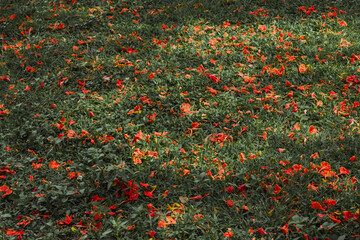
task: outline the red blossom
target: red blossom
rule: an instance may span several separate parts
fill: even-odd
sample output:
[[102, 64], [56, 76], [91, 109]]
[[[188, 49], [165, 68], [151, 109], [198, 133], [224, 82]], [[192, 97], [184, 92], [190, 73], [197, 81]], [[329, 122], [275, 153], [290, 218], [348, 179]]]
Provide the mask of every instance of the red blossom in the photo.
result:
[[232, 237], [234, 233], [230, 231], [232, 230], [229, 228], [228, 231], [223, 234], [224, 238], [225, 237], [231, 238]]
[[51, 161], [49, 164], [49, 168], [50, 167], [53, 169], [59, 169], [60, 164], [55, 161]]
[[230, 207], [234, 206], [234, 201], [232, 200], [228, 200], [226, 203], [228, 207]]
[[92, 202], [95, 202], [104, 200], [107, 198], [101, 198], [97, 195], [94, 195], [91, 199]]
[[72, 218], [70, 216], [66, 215], [64, 222], [64, 223], [68, 225], [72, 222]]
[[318, 131], [314, 126], [310, 126], [309, 131], [310, 134], [317, 134], [318, 132]]
[[260, 228], [255, 231], [261, 234], [267, 235], [270, 234], [266, 232], [263, 228]]
[[349, 174], [349, 170], [345, 169], [347, 168], [341, 167], [339, 169], [340, 174], [350, 175]]
[[319, 202], [313, 201], [312, 202], [311, 206], [313, 209], [324, 210], [325, 210], [321, 205]]
[[280, 227], [280, 229], [284, 234], [288, 234], [289, 230], [288, 229], [288, 223], [287, 223], [282, 227]]
[[155, 236], [156, 232], [152, 230], [148, 232], [147, 233], [148, 237], [152, 238], [153, 237]]
[[234, 189], [234, 187], [225, 187], [227, 193], [231, 193]]

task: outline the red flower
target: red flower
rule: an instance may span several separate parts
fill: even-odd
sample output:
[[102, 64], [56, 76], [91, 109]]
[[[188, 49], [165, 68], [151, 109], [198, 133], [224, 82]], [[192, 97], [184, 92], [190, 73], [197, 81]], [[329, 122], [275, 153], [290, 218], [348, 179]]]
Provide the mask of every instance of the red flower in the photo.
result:
[[289, 230], [288, 232], [288, 223], [287, 223], [282, 227], [280, 227], [281, 231], [286, 234], [288, 234]]
[[53, 161], [49, 163], [49, 167], [51, 167], [53, 169], [58, 169], [60, 165], [60, 164], [55, 161]]
[[339, 24], [343, 27], [346, 27], [347, 25], [348, 24], [344, 21], [339, 21], [339, 18], [338, 20]]
[[15, 235], [19, 235], [18, 239], [21, 239], [21, 235], [25, 233], [24, 231], [15, 231], [11, 229], [7, 229], [6, 231], [6, 235], [11, 236]]
[[260, 228], [257, 230], [255, 231], [258, 232], [258, 233], [267, 235], [270, 233], [264, 232], [266, 231], [262, 228]]
[[353, 218], [353, 216], [351, 212], [349, 211], [343, 211], [344, 217], [345, 217], [345, 221], [348, 221], [350, 219], [348, 218]]
[[330, 210], [331, 206], [338, 204], [337, 203], [335, 200], [331, 199], [327, 199], [322, 202], [324, 203], [325, 205], [326, 203], [329, 208]]
[[229, 237], [230, 239], [233, 235], [233, 231], [232, 233], [230, 228], [229, 227], [228, 231], [223, 234], [224, 237]]
[[139, 130], [139, 131], [135, 136], [133, 140], [130, 144], [130, 146], [131, 146], [139, 140], [140, 140], [144, 137], [141, 130]]
[[281, 188], [282, 187], [280, 187], [276, 184], [275, 188], [274, 189], [274, 194], [278, 194], [280, 192]]
[[310, 134], [316, 134], [319, 132], [317, 130], [314, 126], [310, 126], [309, 131]]
[[105, 198], [101, 198], [97, 195], [96, 195], [92, 197], [91, 200], [93, 202], [101, 201], [107, 199]]
[[27, 66], [26, 69], [26, 71], [31, 72], [36, 72], [36, 69], [30, 66]]
[[316, 152], [309, 157], [311, 158], [319, 158], [319, 156], [318, 152]]
[[202, 196], [201, 195], [197, 195], [197, 196], [189, 198], [189, 200], [196, 200], [201, 199]]
[[154, 197], [153, 192], [154, 191], [145, 191], [144, 194], [150, 198], [153, 198]]
[[239, 193], [244, 192], [246, 192], [246, 188], [247, 189], [245, 184], [241, 185], [239, 185], [238, 189]]
[[347, 168], [341, 167], [340, 166], [339, 172], [340, 170], [340, 174], [350, 175], [349, 174], [349, 170], [345, 169]]
[[156, 232], [152, 230], [148, 232], [147, 231], [147, 235], [151, 238], [152, 237], [155, 237], [153, 236], [157, 233]]
[[214, 89], [210, 87], [207, 87], [207, 89], [213, 96], [218, 93], [217, 92], [215, 89]]
[[150, 185], [145, 183], [140, 183], [140, 187], [141, 186], [146, 188]]
[[325, 210], [321, 205], [319, 202], [312, 201], [312, 206], [310, 206], [314, 209]]
[[70, 216], [66, 215], [64, 222], [64, 223], [68, 225], [72, 222], [72, 218]]
[[225, 187], [227, 193], [231, 193], [233, 191], [234, 187]]
[[156, 113], [155, 111], [151, 116], [150, 114], [146, 116], [148, 120], [146, 121], [150, 122], [153, 122], [155, 119], [157, 114]]
[[227, 204], [228, 207], [232, 207], [234, 205], [234, 201], [232, 200], [228, 200], [226, 204]]
[[0, 187], [0, 192], [2, 191], [6, 191], [10, 188], [8, 186], [4, 185]]

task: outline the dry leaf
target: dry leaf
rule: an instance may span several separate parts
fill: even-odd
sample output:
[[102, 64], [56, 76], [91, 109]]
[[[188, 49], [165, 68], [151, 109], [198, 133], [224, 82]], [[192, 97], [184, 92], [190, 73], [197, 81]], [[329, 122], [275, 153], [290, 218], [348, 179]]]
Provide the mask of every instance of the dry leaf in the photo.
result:
[[184, 204], [185, 203], [189, 201], [190, 200], [186, 197], [180, 196], [179, 199], [181, 202], [182, 203]]

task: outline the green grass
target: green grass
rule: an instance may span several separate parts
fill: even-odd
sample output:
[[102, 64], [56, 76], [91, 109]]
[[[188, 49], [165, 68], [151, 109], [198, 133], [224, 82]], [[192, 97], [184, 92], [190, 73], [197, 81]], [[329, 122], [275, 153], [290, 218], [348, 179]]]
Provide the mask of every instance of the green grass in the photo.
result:
[[355, 1], [284, 1], [280, 0], [254, 1], [229, 0], [225, 1], [64, 1], [6, 1], [0, 8], [0, 29], [1, 47], [0, 66], [0, 239], [305, 239], [360, 239], [359, 179], [360, 139], [359, 99], [360, 86], [359, 3]]

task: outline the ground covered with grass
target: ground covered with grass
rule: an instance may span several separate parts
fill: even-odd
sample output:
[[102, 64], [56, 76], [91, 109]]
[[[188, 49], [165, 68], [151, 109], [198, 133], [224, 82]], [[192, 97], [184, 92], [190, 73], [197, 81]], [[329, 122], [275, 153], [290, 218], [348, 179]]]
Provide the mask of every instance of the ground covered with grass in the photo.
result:
[[360, 201], [359, 197], [360, 155], [360, 44], [360, 5], [357, 1], [273, 0], [250, 1], [230, 0], [99, 1], [71, 0], [48, 1], [42, 0], [3, 0], [0, 9], [0, 37], [1, 41], [0, 76], [0, 239], [309, 239], [360, 239]]

